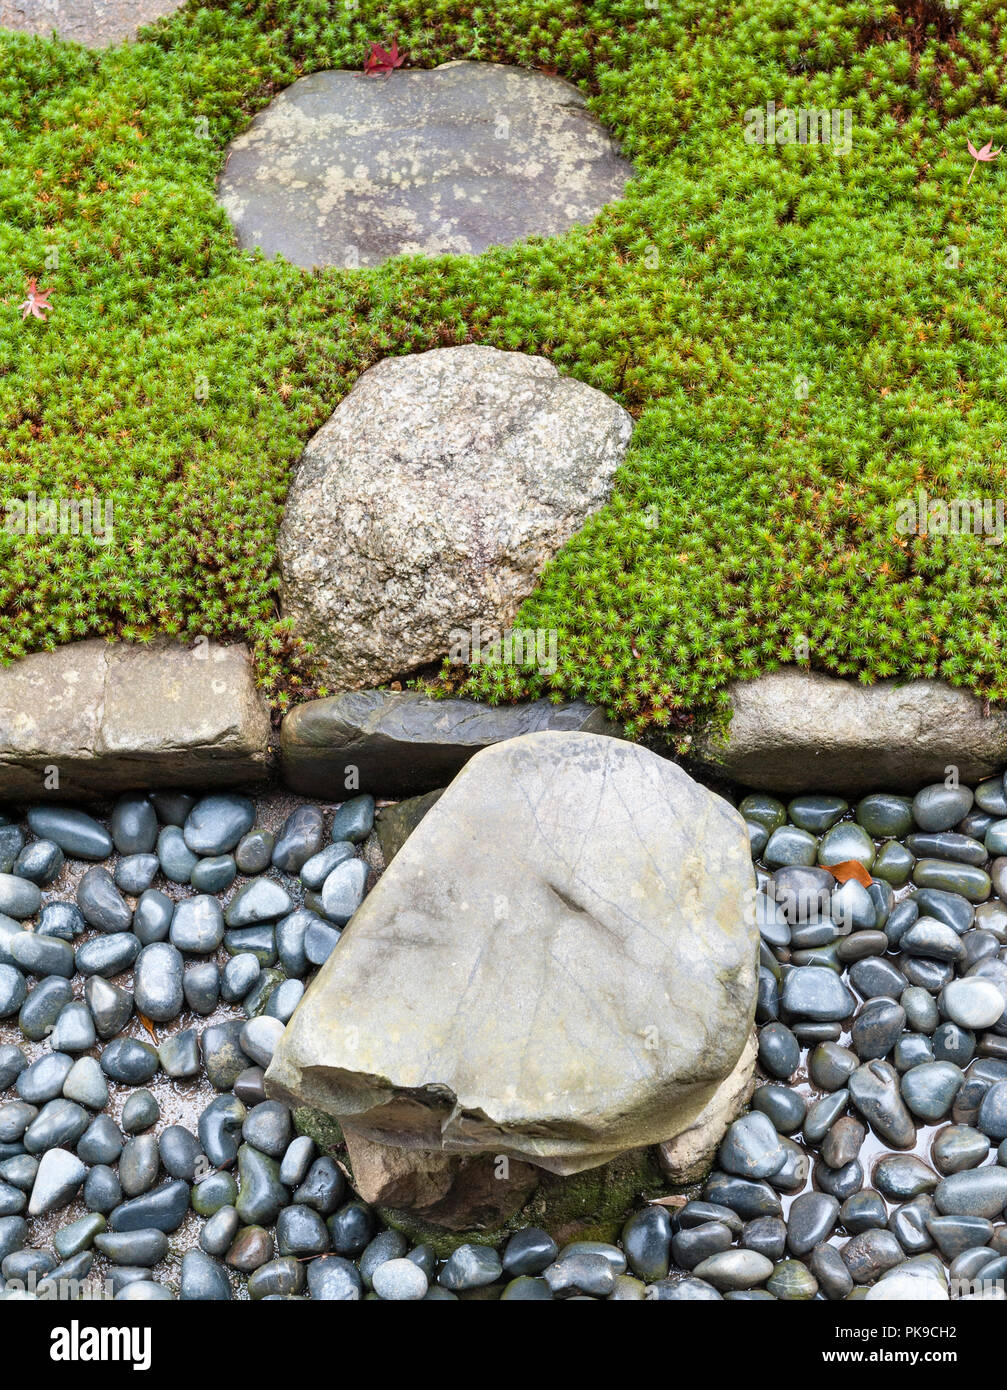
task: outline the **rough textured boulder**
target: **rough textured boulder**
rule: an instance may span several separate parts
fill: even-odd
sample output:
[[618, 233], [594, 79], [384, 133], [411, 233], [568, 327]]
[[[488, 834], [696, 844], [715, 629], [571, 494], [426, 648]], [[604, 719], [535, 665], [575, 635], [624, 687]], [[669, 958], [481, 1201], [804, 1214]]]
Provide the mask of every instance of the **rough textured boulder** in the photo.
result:
[[[294, 472], [279, 539], [282, 607], [303, 637], [314, 643], [327, 676], [339, 690], [378, 685], [444, 657], [475, 624], [496, 632], [508, 627], [549, 559], [605, 501], [630, 439], [632, 418], [603, 393], [560, 374], [543, 358], [466, 345], [382, 361], [365, 373], [324, 426], [311, 438]], [[540, 665], [552, 661], [543, 636]]]
[[758, 937], [747, 906], [753, 877], [746, 833], [738, 813], [670, 762], [627, 742], [588, 734], [546, 732], [494, 745], [471, 760], [420, 823], [364, 903], [294, 1014], [268, 1070], [267, 1085], [273, 1095], [335, 1115], [345, 1133], [402, 1147], [511, 1156], [563, 1174], [580, 1172], [627, 1150], [662, 1142], [691, 1127], [737, 1064], [753, 1024]]
[[[473, 1232], [498, 1229], [524, 1208], [544, 1176], [542, 1168], [511, 1159], [504, 1163], [495, 1154], [462, 1155], [437, 1151], [406, 1149], [365, 1139], [349, 1130], [345, 1135], [354, 1188], [363, 1200], [448, 1230]], [[654, 1155], [666, 1182], [679, 1187], [699, 1180], [709, 1171], [727, 1126], [742, 1112], [752, 1090], [757, 1054], [756, 1034], [752, 1031], [735, 1068], [691, 1126], [676, 1137], [650, 1150], [638, 1150], [641, 1173], [646, 1173], [647, 1155]], [[574, 1193], [550, 1188], [550, 1198], [573, 1197]], [[553, 1181], [577, 1183], [577, 1177]]]
[[1007, 712], [998, 709], [986, 716], [980, 699], [940, 682], [916, 681], [904, 685], [882, 682], [868, 686], [790, 667], [729, 687], [732, 715], [726, 743], [712, 731], [699, 738], [690, 751], [691, 757], [706, 767], [750, 787], [784, 794], [825, 790], [851, 797], [881, 788], [909, 792], [944, 778], [949, 765], [957, 766], [960, 779], [969, 784], [997, 773], [1007, 760]]
[[513, 706], [492, 706], [465, 700], [431, 698], [414, 691], [363, 690], [304, 703], [291, 710], [284, 719], [280, 735], [282, 773], [287, 786], [304, 795], [329, 797], [346, 783], [349, 768], [357, 769], [360, 789], [385, 798], [407, 797], [443, 787], [478, 750], [503, 740], [548, 729], [618, 735], [619, 731], [597, 707], [578, 701], [556, 706], [545, 700]]
[[510, 1159], [502, 1165], [494, 1155], [461, 1156], [437, 1151], [409, 1150], [371, 1141], [351, 1132], [345, 1136], [355, 1192], [368, 1203], [403, 1211], [439, 1226], [454, 1230], [497, 1229], [523, 1207], [540, 1182], [543, 1170], [530, 1164]]
[[[266, 778], [270, 733], [269, 716], [255, 685], [249, 653], [243, 645], [204, 644], [194, 649], [166, 642], [143, 646], [90, 640], [27, 657], [0, 671], [0, 797], [75, 798], [155, 785], [213, 787], [253, 783]], [[59, 768], [59, 787], [46, 786], [44, 779], [51, 767]]]
[[0, 0], [0, 28], [15, 30], [50, 38], [54, 32], [62, 39], [75, 41], [87, 47], [100, 48], [135, 37], [138, 29], [180, 8], [185, 0]]
[[385, 82], [351, 71], [321, 71], [302, 78], [280, 94], [230, 146], [218, 192], [242, 246], [281, 255], [302, 267], [374, 265], [396, 254], [473, 254], [532, 235], [551, 236], [592, 220], [605, 204], [620, 197], [633, 169], [587, 109], [582, 93], [561, 79], [518, 68], [463, 60], [432, 69], [398, 70]]

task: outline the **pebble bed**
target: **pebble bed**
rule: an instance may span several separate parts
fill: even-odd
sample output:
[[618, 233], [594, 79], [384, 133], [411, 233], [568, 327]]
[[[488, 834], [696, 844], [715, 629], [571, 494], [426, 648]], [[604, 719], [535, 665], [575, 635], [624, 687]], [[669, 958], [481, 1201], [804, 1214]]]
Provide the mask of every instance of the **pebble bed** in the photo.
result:
[[761, 936], [758, 1007], [759, 1077], [749, 1112], [730, 1126], [701, 1197], [676, 1214], [672, 1259], [689, 1274], [669, 1295], [680, 1298], [929, 1300], [1003, 1298], [1007, 1265], [1007, 789], [1001, 776], [971, 788], [936, 783], [911, 798], [882, 793], [865, 797], [852, 808], [840, 797], [804, 794], [785, 804], [764, 794], [742, 800], [756, 868], [756, 914]]
[[703, 1190], [646, 1206], [628, 1219], [619, 1245], [580, 1241], [560, 1250], [545, 1230], [522, 1229], [499, 1248], [466, 1244], [444, 1261], [390, 1229], [350, 1190], [345, 1169], [296, 1130], [289, 1108], [266, 1098], [262, 1076], [287, 1019], [376, 877], [365, 850], [376, 808], [366, 795], [337, 806], [274, 798], [167, 793], [121, 797], [106, 819], [51, 805], [0, 818], [0, 1298], [431, 1300], [497, 1296], [505, 1300], [1004, 1298], [1007, 1261], [1007, 794], [999, 777], [976, 788], [933, 786], [910, 798], [878, 793], [850, 808], [840, 797], [748, 795], [740, 804], [752, 842], [761, 948], [758, 1003], [759, 1077], [749, 1112], [731, 1124]]

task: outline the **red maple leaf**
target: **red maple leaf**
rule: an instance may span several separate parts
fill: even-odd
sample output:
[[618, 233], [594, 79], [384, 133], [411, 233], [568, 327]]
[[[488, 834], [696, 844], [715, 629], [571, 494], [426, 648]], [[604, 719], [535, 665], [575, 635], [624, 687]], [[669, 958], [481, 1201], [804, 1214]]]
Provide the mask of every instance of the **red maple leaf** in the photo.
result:
[[38, 290], [36, 277], [31, 277], [28, 282], [27, 297], [25, 301], [18, 306], [22, 313], [22, 317], [24, 321], [30, 315], [45, 321], [45, 313], [53, 307], [48, 302], [48, 297], [53, 291], [54, 286], [44, 290]]
[[968, 151], [975, 161], [970, 172], [967, 187], [970, 182], [978, 162], [990, 162], [996, 159], [1002, 149], [992, 150], [992, 139], [978, 150], [974, 147], [971, 141], [967, 140]]
[[849, 860], [840, 862], [830, 866], [825, 866], [828, 871], [842, 884], [854, 879], [868, 889], [872, 882], [870, 874], [860, 862], [855, 860]]
[[402, 66], [405, 58], [399, 53], [396, 36], [392, 41], [391, 48], [387, 50], [375, 42], [371, 42], [371, 51], [364, 63], [364, 71], [366, 75], [389, 75], [394, 69]]

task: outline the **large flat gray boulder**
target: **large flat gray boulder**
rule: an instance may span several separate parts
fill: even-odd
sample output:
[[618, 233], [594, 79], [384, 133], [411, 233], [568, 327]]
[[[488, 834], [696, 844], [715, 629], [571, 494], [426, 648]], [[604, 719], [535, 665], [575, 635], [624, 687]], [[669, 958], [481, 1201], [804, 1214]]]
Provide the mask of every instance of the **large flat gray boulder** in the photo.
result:
[[887, 681], [868, 686], [790, 667], [730, 686], [731, 719], [726, 743], [713, 733], [703, 733], [690, 750], [690, 757], [706, 768], [752, 788], [788, 795], [804, 791], [827, 791], [853, 797], [881, 788], [908, 793], [945, 778], [948, 766], [956, 766], [960, 780], [970, 785], [1000, 771], [1007, 760], [1007, 712], [999, 708], [986, 715], [980, 699], [937, 681], [915, 681], [902, 685]]
[[[152, 786], [215, 787], [259, 782], [266, 777], [270, 732], [269, 715], [256, 687], [248, 650], [242, 645], [201, 644], [195, 649], [163, 641], [146, 646], [90, 640], [29, 656], [0, 671], [0, 798], [75, 799]], [[58, 786], [51, 785], [50, 769], [58, 769]]]
[[62, 39], [71, 40], [91, 48], [101, 48], [135, 37], [138, 29], [180, 8], [186, 0], [0, 0], [0, 28], [15, 30], [49, 38], [54, 32]]
[[[449, 654], [464, 634], [506, 631], [550, 558], [607, 499], [633, 430], [631, 417], [604, 393], [559, 374], [547, 359], [480, 346], [462, 346], [384, 360], [366, 372], [307, 446], [296, 467], [284, 513], [278, 548], [283, 612], [314, 646], [328, 683], [338, 690], [366, 688], [408, 674]], [[546, 632], [532, 641], [539, 670], [554, 665], [559, 649]]]
[[753, 880], [747, 836], [739, 814], [673, 764], [634, 744], [589, 734], [545, 732], [497, 744], [474, 756], [423, 819], [355, 915], [289, 1023], [268, 1072], [267, 1086], [274, 1096], [336, 1116], [344, 1132], [402, 1148], [507, 1155], [565, 1175], [596, 1166], [627, 1150], [665, 1141], [693, 1127], [739, 1062], [754, 1019], [758, 935], [747, 906]]
[[605, 204], [620, 197], [633, 169], [592, 115], [580, 91], [562, 79], [515, 67], [466, 61], [446, 63], [432, 70], [399, 69], [385, 80], [350, 71], [321, 71], [302, 78], [280, 94], [230, 146], [218, 197], [234, 224], [239, 244], [307, 267], [376, 265], [397, 254], [474, 254], [533, 235], [552, 236], [592, 220]]
[[473, 701], [431, 698], [416, 691], [362, 690], [296, 705], [284, 718], [280, 733], [282, 775], [289, 788], [304, 795], [329, 797], [344, 789], [358, 789], [385, 798], [404, 798], [442, 788], [479, 750], [504, 740], [546, 730], [590, 732], [618, 736], [621, 731], [597, 707], [578, 700], [557, 706], [546, 700], [511, 706], [491, 706]]

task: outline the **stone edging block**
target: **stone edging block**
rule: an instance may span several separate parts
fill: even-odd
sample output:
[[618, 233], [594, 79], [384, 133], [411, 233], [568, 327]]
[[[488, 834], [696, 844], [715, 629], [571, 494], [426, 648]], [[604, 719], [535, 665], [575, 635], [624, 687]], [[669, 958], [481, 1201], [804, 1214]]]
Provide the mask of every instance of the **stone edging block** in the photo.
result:
[[[162, 640], [146, 646], [93, 639], [29, 656], [0, 671], [0, 798], [72, 799], [149, 786], [192, 786], [200, 788], [255, 784], [268, 774], [270, 723], [266, 706], [256, 689], [250, 656], [245, 645], [198, 644], [194, 649]], [[53, 785], [52, 768], [56, 770], [59, 785]]]
[[960, 781], [971, 785], [1000, 771], [1007, 759], [1007, 711], [998, 708], [987, 714], [980, 698], [941, 682], [924, 680], [899, 684], [889, 681], [868, 685], [789, 667], [729, 687], [732, 716], [725, 744], [709, 730], [697, 736], [686, 761], [752, 788], [782, 794], [824, 790], [850, 797], [873, 791], [913, 792], [928, 784], [944, 780], [950, 767], [956, 768]]
[[607, 720], [601, 709], [580, 701], [555, 706], [545, 699], [525, 704], [493, 706], [461, 699], [434, 699], [418, 692], [377, 689], [350, 692], [301, 704], [287, 714], [279, 731], [283, 782], [296, 793], [341, 799], [357, 790], [396, 800], [443, 788], [477, 751], [503, 740], [545, 730], [580, 731], [621, 737], [621, 729]]

